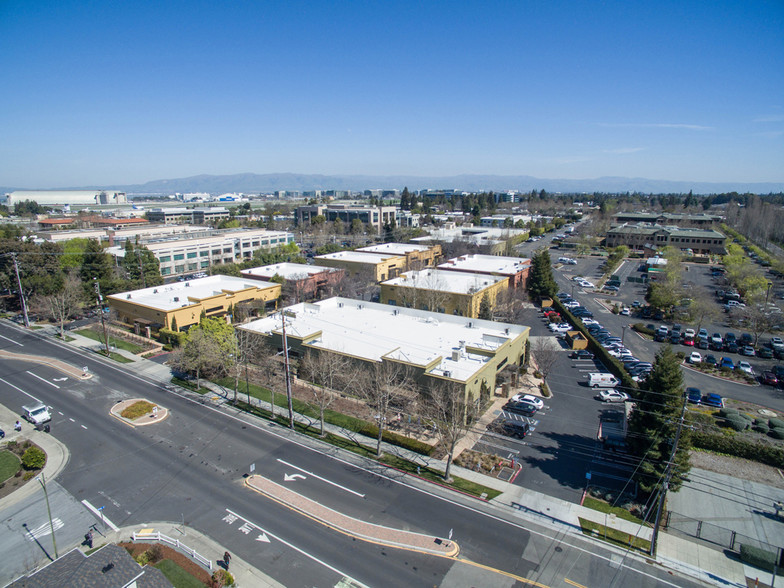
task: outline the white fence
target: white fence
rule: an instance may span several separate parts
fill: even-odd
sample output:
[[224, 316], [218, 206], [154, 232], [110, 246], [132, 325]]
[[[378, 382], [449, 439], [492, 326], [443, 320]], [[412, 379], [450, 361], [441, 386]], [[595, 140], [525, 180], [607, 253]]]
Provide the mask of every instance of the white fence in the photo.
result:
[[139, 541], [147, 541], [152, 540], [168, 544], [183, 552], [191, 557], [200, 564], [210, 570], [214, 569], [212, 561], [199, 554], [193, 549], [181, 543], [179, 540], [171, 538], [159, 532], [153, 533], [132, 533], [132, 539], [134, 542]]

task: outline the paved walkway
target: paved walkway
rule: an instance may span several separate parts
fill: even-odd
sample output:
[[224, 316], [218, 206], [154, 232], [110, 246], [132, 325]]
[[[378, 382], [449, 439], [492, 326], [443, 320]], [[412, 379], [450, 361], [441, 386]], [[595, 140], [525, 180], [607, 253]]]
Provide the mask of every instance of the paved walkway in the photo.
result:
[[[502, 514], [513, 514], [521, 519], [544, 525], [582, 538], [579, 518], [583, 518], [644, 539], [650, 539], [651, 529], [620, 519], [612, 520], [599, 512], [453, 465], [451, 474], [500, 490], [501, 494], [490, 502]], [[692, 541], [662, 533], [659, 536], [657, 563], [713, 585], [746, 587], [746, 578], [759, 578], [761, 585], [770, 585], [771, 574], [749, 568], [717, 551]], [[171, 374], [168, 367], [121, 350], [116, 351], [134, 362], [133, 372], [154, 381], [163, 386], [170, 386]], [[399, 447], [382, 443], [382, 451], [443, 472], [446, 464], [442, 461], [416, 454]], [[262, 583], [263, 573], [249, 565], [234, 559], [231, 567], [241, 585], [275, 585]], [[215, 394], [200, 398], [216, 406], [227, 405], [232, 392], [214, 384], [204, 382]], [[327, 431], [375, 448], [375, 439], [366, 438], [351, 431], [327, 424]], [[69, 345], [91, 350], [99, 348], [96, 342], [74, 333], [68, 333], [73, 339]], [[408, 482], [421, 488], [434, 489], [433, 485], [413, 475], [405, 474]], [[213, 542], [208, 548], [220, 558], [224, 549]], [[298, 421], [316, 426], [316, 421], [301, 415], [295, 415]], [[263, 409], [270, 410], [267, 402], [253, 399], [253, 403]], [[358, 456], [348, 454], [346, 460], [362, 460]], [[626, 553], [621, 549], [608, 545], [608, 549], [616, 549], [620, 553]], [[168, 523], [158, 523], [162, 530], [165, 525], [174, 526]], [[242, 418], [254, 419], [250, 414]], [[180, 389], [185, 395], [190, 392]], [[157, 526], [151, 523], [144, 527]], [[326, 517], [334, 515], [321, 513]], [[209, 538], [202, 539], [209, 543]]]

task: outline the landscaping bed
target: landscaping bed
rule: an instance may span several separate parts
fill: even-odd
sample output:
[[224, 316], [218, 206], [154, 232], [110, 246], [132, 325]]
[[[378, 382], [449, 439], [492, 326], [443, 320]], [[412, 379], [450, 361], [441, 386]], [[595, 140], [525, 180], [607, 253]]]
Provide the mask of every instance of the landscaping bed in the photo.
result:
[[[119, 546], [125, 548], [138, 563], [148, 563], [160, 569], [177, 588], [192, 586], [196, 587], [211, 586], [211, 574], [185, 555], [167, 546], [161, 544], [135, 543], [118, 543]], [[149, 555], [153, 546], [159, 551], [160, 559], [154, 557], [150, 560]], [[177, 566], [172, 568], [171, 563]], [[163, 562], [171, 562], [167, 564]]]
[[41, 448], [28, 440], [18, 441], [10, 441], [5, 444], [4, 450], [0, 452], [0, 500], [35, 478], [42, 470], [46, 462], [46, 455]]

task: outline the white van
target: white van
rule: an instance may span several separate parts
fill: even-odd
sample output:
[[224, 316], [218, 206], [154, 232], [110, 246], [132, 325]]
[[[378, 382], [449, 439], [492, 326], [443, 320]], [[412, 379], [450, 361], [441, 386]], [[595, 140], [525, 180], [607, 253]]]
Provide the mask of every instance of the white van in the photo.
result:
[[620, 382], [615, 376], [609, 373], [590, 373], [589, 376], [588, 386], [592, 388], [615, 388]]
[[41, 403], [36, 403], [31, 405], [23, 406], [23, 417], [34, 425], [39, 425], [51, 421], [52, 418], [50, 413], [48, 407]]

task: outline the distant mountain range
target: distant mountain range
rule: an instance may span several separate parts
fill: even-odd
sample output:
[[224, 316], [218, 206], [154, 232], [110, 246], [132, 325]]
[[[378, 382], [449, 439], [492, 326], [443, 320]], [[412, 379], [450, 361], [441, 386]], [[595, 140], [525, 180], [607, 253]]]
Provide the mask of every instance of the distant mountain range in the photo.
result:
[[[698, 182], [655, 180], [643, 178], [603, 177], [592, 179], [546, 179], [529, 176], [473, 175], [441, 176], [402, 176], [328, 175], [286, 173], [268, 174], [243, 173], [230, 175], [201, 175], [184, 178], [151, 181], [143, 184], [122, 185], [86, 186], [67, 189], [109, 189], [125, 191], [129, 194], [165, 194], [195, 192], [205, 192], [213, 194], [232, 192], [254, 193], [281, 190], [299, 191], [336, 189], [358, 191], [368, 189], [402, 189], [407, 186], [409, 190], [430, 189], [453, 189], [472, 192], [517, 190], [523, 192], [543, 189], [549, 192], [566, 192], [570, 193], [593, 192], [620, 193], [624, 192], [659, 193], [679, 193], [712, 194], [736, 191], [742, 193], [748, 192], [762, 194], [784, 192], [784, 182]], [[3, 193], [21, 188], [0, 188]]]

